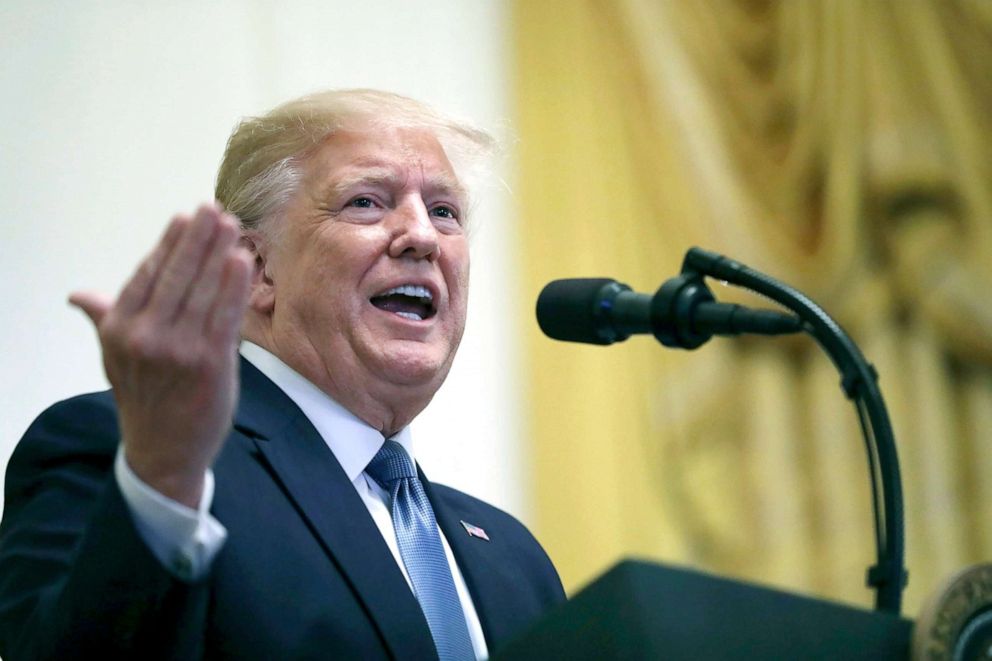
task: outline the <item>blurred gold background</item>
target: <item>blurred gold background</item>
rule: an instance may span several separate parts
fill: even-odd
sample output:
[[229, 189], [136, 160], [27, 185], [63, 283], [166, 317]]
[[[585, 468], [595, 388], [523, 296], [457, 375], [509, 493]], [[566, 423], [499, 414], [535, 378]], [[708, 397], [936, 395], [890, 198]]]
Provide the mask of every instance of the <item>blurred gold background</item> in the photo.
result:
[[[525, 296], [532, 301], [545, 282], [560, 277], [611, 276], [649, 293], [678, 271], [685, 250], [694, 244], [722, 252], [805, 291], [843, 324], [876, 367], [893, 422], [902, 466], [910, 579], [903, 610], [912, 615], [941, 579], [967, 564], [992, 557], [992, 205], [992, 3], [982, 0], [641, 0], [545, 2], [515, 0], [512, 18], [519, 179], [514, 186], [519, 211]], [[866, 606], [874, 599], [863, 580], [874, 554], [867, 463], [854, 409], [844, 397], [834, 368], [810, 339], [714, 340], [691, 354], [667, 350], [646, 337], [608, 348], [551, 342], [527, 319], [527, 401], [537, 530], [572, 593], [624, 555], [654, 558]], [[714, 284], [718, 300], [747, 300], [744, 296]]]

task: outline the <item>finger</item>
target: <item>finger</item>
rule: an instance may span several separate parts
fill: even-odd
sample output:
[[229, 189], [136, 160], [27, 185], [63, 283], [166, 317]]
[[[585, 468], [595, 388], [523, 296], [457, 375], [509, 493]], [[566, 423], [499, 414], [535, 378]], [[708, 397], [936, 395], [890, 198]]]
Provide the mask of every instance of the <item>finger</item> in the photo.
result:
[[146, 304], [162, 266], [175, 247], [180, 237], [192, 221], [188, 215], [177, 215], [171, 221], [164, 234], [150, 254], [144, 259], [120, 293], [117, 304], [120, 311], [125, 314], [133, 313], [140, 309]]
[[224, 264], [222, 283], [213, 302], [206, 330], [209, 337], [216, 342], [229, 345], [237, 340], [248, 301], [250, 288], [250, 278], [254, 261], [250, 253], [241, 247], [229, 252]]
[[153, 287], [147, 308], [151, 312], [159, 319], [168, 320], [174, 319], [195, 281], [204, 258], [212, 241], [220, 215], [214, 205], [202, 205], [198, 210], [192, 222], [179, 239], [178, 243], [168, 256]]
[[198, 333], [204, 331], [209, 315], [209, 309], [222, 285], [224, 275], [223, 271], [227, 258], [235, 246], [240, 234], [234, 218], [226, 214], [222, 214], [201, 269], [183, 307], [181, 316], [182, 324]]
[[99, 327], [101, 321], [114, 303], [112, 298], [106, 295], [93, 292], [73, 292], [68, 299], [69, 303], [83, 311], [91, 321], [95, 327]]

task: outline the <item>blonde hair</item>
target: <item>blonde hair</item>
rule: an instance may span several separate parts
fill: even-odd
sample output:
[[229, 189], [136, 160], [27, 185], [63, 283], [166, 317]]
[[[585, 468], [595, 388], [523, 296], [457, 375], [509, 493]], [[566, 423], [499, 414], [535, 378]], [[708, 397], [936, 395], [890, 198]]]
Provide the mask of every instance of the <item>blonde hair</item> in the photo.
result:
[[478, 184], [496, 148], [496, 140], [486, 132], [469, 124], [440, 114], [421, 102], [392, 93], [367, 89], [325, 91], [305, 96], [280, 105], [264, 115], [242, 118], [230, 136], [216, 180], [215, 197], [230, 212], [237, 216], [245, 229], [264, 229], [269, 220], [277, 215], [297, 189], [302, 178], [302, 163], [312, 151], [338, 130], [373, 130], [387, 128], [423, 128], [431, 131], [438, 140], [452, 164], [461, 184], [470, 192]]

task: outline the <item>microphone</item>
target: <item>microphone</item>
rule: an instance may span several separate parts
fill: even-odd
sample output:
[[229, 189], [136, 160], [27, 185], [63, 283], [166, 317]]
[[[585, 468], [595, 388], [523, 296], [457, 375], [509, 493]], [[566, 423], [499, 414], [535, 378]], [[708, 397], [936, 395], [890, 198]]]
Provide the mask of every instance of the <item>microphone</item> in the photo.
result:
[[735, 304], [717, 303], [698, 274], [683, 274], [665, 282], [654, 296], [634, 292], [626, 285], [607, 278], [585, 278], [556, 280], [545, 286], [537, 300], [537, 320], [542, 331], [551, 338], [566, 341], [606, 345], [625, 340], [633, 334], [653, 334], [663, 345], [676, 348], [695, 349], [715, 335], [738, 335], [743, 333], [769, 335], [789, 334], [804, 330], [801, 320], [795, 316], [770, 310], [754, 310]]

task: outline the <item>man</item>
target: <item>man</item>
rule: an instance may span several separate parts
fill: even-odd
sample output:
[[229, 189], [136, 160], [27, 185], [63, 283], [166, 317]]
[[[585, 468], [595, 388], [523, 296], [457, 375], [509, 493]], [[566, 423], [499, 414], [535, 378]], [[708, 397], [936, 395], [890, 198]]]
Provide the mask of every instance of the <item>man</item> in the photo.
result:
[[8, 468], [5, 514], [0, 529], [0, 653], [5, 659], [82, 657], [109, 658], [483, 658], [564, 597], [558, 577], [540, 546], [515, 519], [469, 496], [430, 482], [412, 469], [409, 424], [431, 399], [447, 374], [465, 325], [468, 278], [466, 177], [454, 168], [490, 146], [488, 137], [473, 128], [448, 120], [409, 99], [374, 91], [344, 91], [304, 97], [238, 125], [229, 142], [217, 181], [217, 204], [204, 205], [191, 217], [179, 215], [115, 300], [84, 292], [70, 298], [96, 325], [112, 390], [59, 402], [39, 417], [16, 449]]

